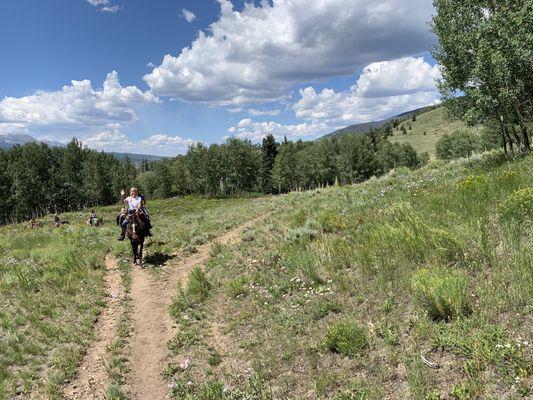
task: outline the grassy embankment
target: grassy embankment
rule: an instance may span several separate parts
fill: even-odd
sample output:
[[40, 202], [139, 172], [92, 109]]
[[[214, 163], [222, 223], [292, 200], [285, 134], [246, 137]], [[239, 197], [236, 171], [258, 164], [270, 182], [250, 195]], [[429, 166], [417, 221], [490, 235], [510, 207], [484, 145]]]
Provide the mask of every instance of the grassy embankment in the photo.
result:
[[[100, 229], [84, 226], [86, 215], [75, 213], [64, 214], [61, 218], [69, 220], [70, 224], [53, 230], [49, 219], [43, 221], [45, 228], [32, 230], [20, 224], [0, 228], [3, 239], [0, 245], [0, 297], [2, 301], [0, 312], [0, 399], [27, 398], [59, 398], [61, 382], [73, 376], [86, 348], [95, 335], [92, 328], [97, 315], [105, 301], [104, 274], [104, 255], [109, 252], [119, 257], [125, 287], [129, 287], [129, 242], [117, 243], [118, 231], [114, 223], [117, 207], [97, 208], [98, 213], [107, 223]], [[152, 202], [150, 207], [156, 227], [154, 240], [149, 244], [147, 262], [153, 266], [161, 265], [172, 254], [195, 251], [195, 247], [231, 227], [253, 218], [256, 209], [267, 202], [259, 199], [212, 200], [198, 199], [180, 199]], [[117, 340], [109, 350], [109, 366], [114, 384], [123, 383], [124, 375], [123, 351], [129, 328], [127, 314], [122, 322]], [[111, 387], [111, 393], [118, 392]]]
[[[399, 125], [398, 130], [393, 130], [393, 136], [390, 140], [401, 144], [408, 143], [412, 145], [418, 153], [422, 153], [426, 152], [430, 154], [435, 154], [436, 144], [441, 137], [445, 134], [450, 134], [459, 130], [468, 130], [474, 132], [480, 132], [481, 127], [467, 127], [462, 121], [451, 121], [445, 118], [444, 112], [444, 108], [441, 107], [417, 116], [416, 121], [408, 120]], [[400, 130], [404, 125], [407, 133], [405, 134]], [[411, 125], [412, 129], [408, 130]]]
[[532, 367], [533, 245], [532, 236], [533, 202], [533, 156], [509, 163], [492, 155], [445, 164], [437, 161], [416, 172], [397, 171], [389, 176], [357, 185], [276, 197], [277, 211], [242, 235], [242, 242], [233, 246], [215, 246], [204, 271], [194, 270], [187, 285], [177, 293], [171, 312], [181, 328], [169, 350], [172, 358], [165, 375], [177, 399], [219, 399], [330, 398], [341, 399], [431, 399], [526, 398], [532, 394]]

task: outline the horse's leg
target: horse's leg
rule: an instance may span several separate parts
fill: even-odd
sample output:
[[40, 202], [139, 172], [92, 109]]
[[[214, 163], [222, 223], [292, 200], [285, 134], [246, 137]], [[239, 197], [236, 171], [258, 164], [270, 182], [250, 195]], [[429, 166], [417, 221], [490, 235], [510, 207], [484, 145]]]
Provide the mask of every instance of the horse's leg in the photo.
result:
[[142, 238], [139, 243], [139, 255], [138, 253], [139, 261], [142, 268], [143, 266], [143, 252], [144, 242], [144, 238]]
[[133, 254], [133, 264], [136, 264], [137, 258], [137, 246], [135, 241], [131, 241], [131, 245]]

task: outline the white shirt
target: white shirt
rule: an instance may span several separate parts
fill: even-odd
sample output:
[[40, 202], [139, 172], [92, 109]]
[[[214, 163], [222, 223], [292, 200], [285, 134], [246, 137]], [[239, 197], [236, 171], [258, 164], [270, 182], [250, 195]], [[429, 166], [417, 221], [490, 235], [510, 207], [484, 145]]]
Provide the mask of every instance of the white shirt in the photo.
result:
[[125, 199], [125, 200], [128, 204], [128, 210], [135, 210], [140, 207], [141, 201], [142, 203], [142, 198], [139, 196], [134, 197], [130, 196]]

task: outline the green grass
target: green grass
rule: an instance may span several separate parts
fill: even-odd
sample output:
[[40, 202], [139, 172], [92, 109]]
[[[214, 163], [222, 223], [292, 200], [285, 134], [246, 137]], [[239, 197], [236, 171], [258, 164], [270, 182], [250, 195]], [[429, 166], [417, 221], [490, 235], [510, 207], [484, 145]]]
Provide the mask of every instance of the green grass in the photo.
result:
[[414, 274], [411, 280], [411, 285], [413, 294], [416, 300], [427, 313], [429, 317], [435, 320], [443, 320], [448, 321], [454, 318], [466, 316], [471, 312], [471, 303], [469, 289], [469, 281], [468, 277], [465, 273], [458, 271], [439, 269], [433, 270], [421, 269]]
[[[185, 353], [191, 360], [191, 368], [186, 371], [177, 370], [168, 377], [176, 386], [175, 398], [198, 398], [217, 382], [225, 384], [224, 398], [293, 398], [378, 399], [499, 398], [503, 392], [509, 398], [526, 398], [531, 395], [532, 335], [530, 315], [533, 305], [533, 245], [528, 192], [533, 185], [531, 156], [508, 163], [497, 153], [446, 163], [437, 160], [415, 172], [402, 171], [358, 185], [290, 194], [273, 198], [276, 210], [268, 218], [250, 229], [253, 238], [214, 252], [204, 268], [212, 287], [208, 297], [180, 316], [201, 334], [201, 339], [183, 346], [175, 355], [177, 363]], [[221, 364], [210, 362], [213, 347], [221, 354]], [[442, 368], [432, 369], [422, 361], [421, 354]], [[508, 207], [517, 211], [519, 216], [507, 212]]]
[[[509, 162], [496, 153], [451, 162], [433, 161], [418, 171], [399, 170], [392, 174], [360, 184], [263, 198], [215, 200], [188, 198], [149, 202], [155, 237], [149, 241], [147, 265], [155, 277], [167, 261], [183, 258], [224, 232], [260, 215], [264, 218], [242, 232], [237, 245], [214, 245], [204, 267], [193, 271], [186, 286], [177, 292], [171, 311], [179, 326], [177, 337], [169, 345], [169, 366], [164, 374], [176, 398], [232, 399], [317, 398], [348, 399], [526, 398], [531, 395], [532, 363], [533, 252], [531, 202], [533, 160], [531, 156]], [[72, 224], [57, 229], [27, 230], [21, 224], [1, 228], [4, 238], [0, 245], [0, 398], [60, 398], [60, 384], [74, 373], [87, 345], [94, 339], [93, 320], [104, 303], [104, 255], [110, 251], [124, 261], [120, 263], [126, 288], [129, 284], [129, 244], [116, 242], [118, 231], [112, 222], [117, 207], [98, 208], [106, 223], [100, 230], [83, 226], [84, 216], [76, 212], [66, 215]], [[112, 378], [108, 398], [123, 399], [127, 364], [125, 347], [131, 327], [128, 302], [107, 361]], [[421, 353], [442, 367], [436, 371], [422, 362]], [[186, 355], [191, 365], [185, 371], [179, 366]]]
[[347, 356], [352, 357], [360, 353], [368, 344], [367, 332], [354, 321], [347, 320], [338, 322], [328, 328], [325, 338], [324, 343], [328, 350]]
[[[444, 112], [444, 108], [441, 107], [434, 110], [419, 115], [414, 122], [410, 120], [404, 122], [400, 125], [398, 130], [394, 130], [391, 140], [401, 144], [406, 143], [410, 144], [420, 153], [426, 152], [430, 154], [435, 154], [437, 141], [445, 134], [450, 134], [459, 130], [467, 130], [479, 133], [481, 128], [477, 127], [474, 128], [468, 127], [461, 121], [452, 121], [445, 119]], [[402, 125], [406, 127], [407, 132], [405, 135], [401, 130]], [[409, 127], [413, 128], [410, 131]]]
[[[0, 399], [10, 399], [17, 396], [30, 397], [61, 398], [61, 384], [74, 375], [88, 345], [94, 339], [93, 324], [105, 300], [104, 279], [104, 255], [110, 251], [119, 257], [125, 286], [129, 285], [130, 254], [129, 243], [116, 241], [119, 231], [114, 222], [118, 206], [95, 209], [105, 222], [103, 228], [97, 229], [85, 226], [86, 214], [79, 212], [62, 214], [71, 223], [58, 229], [51, 229], [51, 218], [43, 218], [44, 228], [32, 230], [21, 224], [0, 228], [4, 238], [0, 244], [0, 297], [2, 301], [0, 312]], [[200, 244], [199, 237], [205, 242], [234, 226], [252, 218], [259, 212], [267, 212], [270, 205], [270, 199], [242, 199], [218, 200], [186, 198], [151, 202], [148, 207], [153, 216], [155, 237], [148, 241], [148, 256], [146, 265], [156, 274], [163, 263], [175, 257], [184, 257], [188, 250]], [[126, 372], [125, 346], [130, 329], [131, 306], [126, 302], [126, 313], [122, 318], [118, 335], [108, 352], [107, 363], [112, 380], [108, 393], [110, 398], [121, 398]]]

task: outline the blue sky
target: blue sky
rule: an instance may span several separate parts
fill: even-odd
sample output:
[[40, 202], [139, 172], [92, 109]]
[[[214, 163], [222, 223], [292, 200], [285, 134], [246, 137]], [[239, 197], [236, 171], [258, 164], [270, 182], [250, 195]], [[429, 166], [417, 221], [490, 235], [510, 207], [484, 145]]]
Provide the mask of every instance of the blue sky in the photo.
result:
[[187, 146], [196, 141], [219, 142], [231, 135], [258, 141], [267, 133], [298, 139], [312, 139], [349, 124], [384, 118], [409, 109], [433, 103], [439, 99], [434, 83], [439, 73], [427, 51], [435, 39], [426, 27], [432, 11], [431, 0], [322, 0], [314, 3], [307, 0], [285, 0], [246, 2], [239, 0], [19, 0], [0, 2], [0, 130], [0, 134], [30, 134], [37, 138], [67, 141], [74, 135], [91, 147], [104, 150], [129, 151], [168, 155], [186, 151]]

